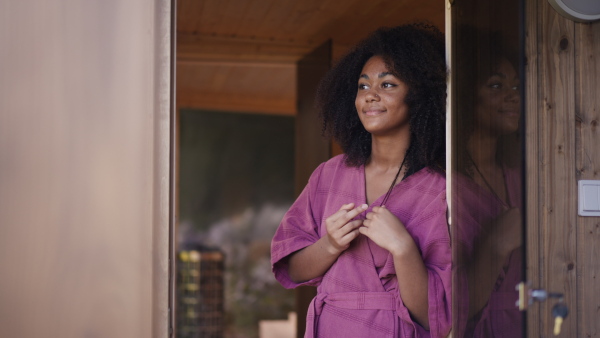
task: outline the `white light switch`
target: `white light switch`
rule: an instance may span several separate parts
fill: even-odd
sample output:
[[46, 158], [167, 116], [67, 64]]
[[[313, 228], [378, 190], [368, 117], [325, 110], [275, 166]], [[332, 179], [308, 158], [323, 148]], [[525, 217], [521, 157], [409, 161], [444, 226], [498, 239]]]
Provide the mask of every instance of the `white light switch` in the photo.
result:
[[579, 194], [579, 208], [578, 206], [580, 216], [600, 216], [600, 180], [581, 180], [578, 182]]

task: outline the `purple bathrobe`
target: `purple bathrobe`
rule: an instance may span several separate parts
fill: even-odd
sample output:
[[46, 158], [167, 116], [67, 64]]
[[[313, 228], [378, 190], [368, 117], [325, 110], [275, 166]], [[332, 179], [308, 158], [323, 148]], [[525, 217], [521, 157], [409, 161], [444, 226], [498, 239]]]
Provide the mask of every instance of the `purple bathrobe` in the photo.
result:
[[[363, 235], [359, 235], [323, 276], [301, 283], [295, 283], [289, 278], [287, 260], [289, 255], [316, 242], [319, 238], [326, 235], [325, 219], [338, 211], [342, 205], [352, 202], [358, 205], [366, 202], [364, 167], [347, 167], [342, 154], [320, 165], [312, 174], [306, 187], [284, 217], [272, 241], [271, 254], [272, 269], [278, 281], [286, 288], [293, 288], [303, 284], [317, 286], [317, 295], [310, 304], [307, 316], [306, 337], [444, 337], [449, 333], [451, 324], [451, 285], [451, 250], [446, 216], [447, 206], [446, 201], [445, 178], [440, 174], [426, 168], [410, 176], [395, 186], [386, 204], [387, 208], [400, 219], [415, 241], [422, 255], [428, 274], [429, 332], [414, 321], [403, 303], [391, 254]], [[382, 195], [362, 214], [356, 218], [363, 218], [375, 206], [380, 206]]]
[[[455, 333], [457, 337], [470, 337], [517, 338], [523, 336], [522, 315], [515, 304], [518, 299], [518, 293], [514, 288], [522, 279], [522, 247], [512, 251], [499, 274], [488, 301], [484, 308], [472, 318], [467, 318], [469, 299], [469, 288], [479, 287], [475, 285], [468, 285], [464, 272], [457, 275], [456, 292], [454, 296], [461, 299], [455, 299], [457, 310], [455, 320], [456, 326]], [[518, 170], [504, 167], [504, 176], [507, 188], [508, 205], [494, 195], [465, 176], [455, 175], [453, 186], [455, 199], [453, 200], [455, 213], [452, 223], [456, 228], [454, 233], [463, 249], [463, 255], [457, 265], [469, 264], [475, 254], [474, 250], [486, 226], [503, 212], [511, 208], [520, 208], [522, 200], [521, 194], [522, 188], [521, 178]]]

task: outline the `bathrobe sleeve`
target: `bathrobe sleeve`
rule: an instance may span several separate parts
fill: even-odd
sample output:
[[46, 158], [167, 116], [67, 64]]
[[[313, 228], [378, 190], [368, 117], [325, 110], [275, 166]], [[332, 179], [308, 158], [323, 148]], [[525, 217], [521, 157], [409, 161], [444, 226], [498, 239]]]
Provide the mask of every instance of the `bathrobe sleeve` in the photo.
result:
[[288, 271], [288, 259], [291, 254], [304, 248], [316, 242], [320, 237], [319, 229], [322, 217], [319, 211], [322, 207], [317, 200], [317, 193], [320, 177], [324, 164], [321, 164], [312, 174], [307, 185], [288, 211], [285, 215], [280, 225], [277, 230], [271, 243], [271, 258], [272, 270], [277, 280], [286, 288], [294, 288], [301, 285], [319, 286], [322, 277], [318, 277], [302, 283], [296, 283], [290, 279]]
[[[452, 292], [451, 287], [452, 272], [450, 240], [449, 237], [443, 238], [436, 236], [435, 240], [424, 244], [421, 248], [424, 263], [428, 272], [428, 295], [430, 334], [431, 337], [445, 337], [449, 332], [452, 324], [451, 313], [451, 296]], [[421, 216], [422, 221], [433, 222], [447, 233], [446, 208], [441, 206]]]

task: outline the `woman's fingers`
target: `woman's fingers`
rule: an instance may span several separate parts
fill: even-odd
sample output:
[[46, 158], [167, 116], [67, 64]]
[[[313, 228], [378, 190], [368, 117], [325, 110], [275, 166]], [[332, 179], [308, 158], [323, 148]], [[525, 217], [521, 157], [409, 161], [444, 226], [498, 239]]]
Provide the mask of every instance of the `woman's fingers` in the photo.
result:
[[359, 234], [357, 229], [361, 226], [363, 220], [354, 220], [347, 223], [342, 227], [336, 230], [332, 231], [328, 231], [328, 236], [327, 234], [328, 241], [335, 252], [339, 253], [344, 250], [348, 248], [350, 244]]
[[357, 216], [361, 213], [365, 211], [368, 207], [366, 204], [363, 204], [347, 212], [343, 217], [343, 219], [346, 221], [343, 223], [347, 223], [348, 222]]
[[344, 205], [335, 213], [326, 220], [331, 223], [332, 226], [337, 225], [336, 228], [340, 228], [357, 216], [366, 210], [368, 206], [365, 204], [359, 206], [353, 209], [354, 203], [350, 203]]
[[354, 207], [354, 203], [350, 203], [342, 205], [338, 211], [349, 210], [350, 210]]
[[340, 244], [344, 245], [350, 242], [346, 241], [345, 240], [347, 235], [351, 233], [358, 228], [362, 226], [363, 220], [355, 220], [348, 222], [334, 233], [333, 237], [338, 239]]
[[365, 218], [368, 220], [374, 220], [381, 217], [383, 215], [382, 211], [383, 211], [382, 207], [374, 207], [371, 212], [367, 213]]
[[359, 235], [357, 230], [362, 224], [362, 220], [353, 219], [369, 207], [365, 204], [361, 205], [355, 208], [355, 203], [349, 203], [343, 205], [338, 211], [326, 219], [326, 224], [328, 236], [328, 241], [336, 251], [344, 250], [348, 247], [351, 241]]
[[341, 208], [336, 212], [327, 218], [327, 221], [331, 221], [334, 222], [342, 217], [354, 208], [354, 203], [349, 203], [341, 206]]
[[368, 234], [369, 229], [368, 226], [364, 226], [359, 228], [358, 229], [359, 233], [360, 233], [368, 237], [369, 237]]
[[350, 232], [359, 227], [363, 224], [363, 220], [354, 220], [349, 222], [348, 222], [340, 229], [341, 233], [345, 234]]
[[345, 244], [349, 244], [353, 239], [357, 237], [359, 233], [358, 230], [362, 225], [363, 221], [361, 220], [355, 220], [350, 222], [349, 222], [341, 229], [343, 234], [341, 238], [341, 239]]

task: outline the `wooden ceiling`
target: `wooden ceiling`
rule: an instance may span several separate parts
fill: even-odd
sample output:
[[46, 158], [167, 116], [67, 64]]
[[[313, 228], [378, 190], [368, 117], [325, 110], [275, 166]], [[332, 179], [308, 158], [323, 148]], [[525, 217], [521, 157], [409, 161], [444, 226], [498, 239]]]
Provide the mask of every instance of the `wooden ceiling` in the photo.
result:
[[292, 115], [296, 114], [296, 61], [329, 38], [333, 43], [333, 53], [334, 59], [343, 54], [348, 48], [377, 28], [383, 26], [391, 26], [416, 21], [424, 20], [444, 29], [444, 0], [421, 0], [417, 1], [395, 0], [177, 0], [177, 108]]

